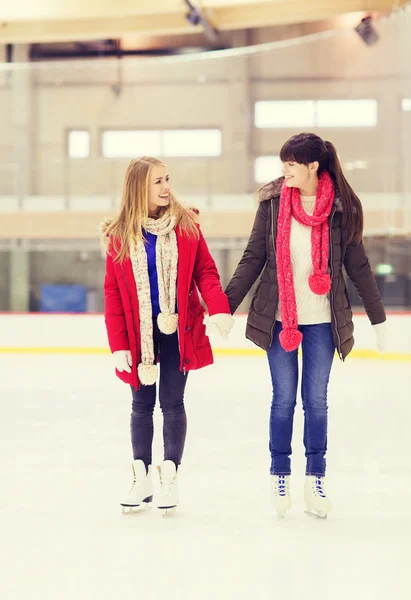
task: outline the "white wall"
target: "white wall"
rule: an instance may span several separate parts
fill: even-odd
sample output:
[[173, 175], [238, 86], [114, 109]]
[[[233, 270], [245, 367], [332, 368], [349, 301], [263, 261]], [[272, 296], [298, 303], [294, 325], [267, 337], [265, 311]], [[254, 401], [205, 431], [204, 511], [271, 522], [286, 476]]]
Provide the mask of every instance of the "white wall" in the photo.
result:
[[[410, 52], [411, 13], [403, 13], [379, 25], [381, 39], [375, 46], [367, 47], [354, 32], [330, 39], [245, 57], [180, 62], [133, 59], [54, 63], [45, 67], [33, 64], [31, 147], [33, 152], [31, 193], [42, 195], [103, 194], [118, 195], [128, 160], [106, 161], [100, 158], [99, 137], [101, 128], [202, 127], [220, 127], [223, 132], [223, 156], [217, 160], [177, 159], [168, 160], [176, 191], [193, 194], [211, 190], [215, 193], [245, 193], [256, 187], [253, 177], [254, 156], [276, 153], [294, 130], [257, 130], [252, 127], [254, 101], [261, 99], [338, 98], [374, 97], [379, 100], [379, 125], [375, 130], [359, 131], [321, 128], [319, 134], [335, 142], [343, 161], [368, 160], [370, 169], [353, 171], [348, 174], [350, 181], [359, 192], [411, 191], [411, 173], [406, 167], [411, 150], [411, 113], [402, 113], [400, 109], [401, 96], [411, 96], [408, 61], [404, 59]], [[1, 164], [13, 157], [16, 133], [11, 117], [13, 73], [0, 73], [0, 174], [4, 168]], [[86, 127], [92, 135], [92, 156], [87, 160], [67, 161], [65, 154], [65, 136], [67, 128]], [[15, 194], [19, 177], [7, 175], [0, 177], [0, 194]], [[281, 33], [269, 28], [253, 32], [252, 43], [271, 41]], [[299, 33], [297, 26], [287, 33], [292, 36]], [[121, 91], [117, 95], [112, 87], [119, 83]], [[301, 34], [307, 33], [307, 27], [301, 26]]]
[[[0, 322], [1, 340], [0, 353], [18, 351], [40, 352], [48, 349], [53, 352], [65, 351], [76, 353], [89, 353], [108, 352], [104, 316], [100, 314], [92, 315], [55, 315], [33, 314], [0, 314]], [[389, 333], [387, 347], [387, 358], [411, 360], [411, 314], [388, 315], [388, 327]], [[218, 351], [232, 353], [240, 350], [255, 353], [259, 349], [244, 337], [246, 315], [236, 315], [234, 327], [229, 341], [224, 343], [216, 339], [212, 340], [213, 345]], [[370, 353], [375, 347], [375, 340], [374, 333], [366, 315], [354, 315], [355, 325], [356, 351], [352, 356], [359, 355], [360, 351], [365, 351], [365, 357], [373, 358]], [[373, 357], [378, 358], [378, 354]]]

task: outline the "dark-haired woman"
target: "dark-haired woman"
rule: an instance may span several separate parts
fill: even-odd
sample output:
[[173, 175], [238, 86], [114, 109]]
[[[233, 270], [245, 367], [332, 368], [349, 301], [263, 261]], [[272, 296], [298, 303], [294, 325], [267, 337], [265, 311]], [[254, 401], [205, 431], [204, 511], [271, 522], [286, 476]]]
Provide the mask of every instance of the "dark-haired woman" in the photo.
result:
[[261, 273], [260, 282], [252, 300], [245, 336], [267, 352], [273, 390], [270, 418], [271, 487], [272, 501], [280, 517], [290, 508], [291, 443], [298, 382], [298, 346], [302, 347], [302, 372], [301, 391], [304, 414], [304, 441], [306, 460], [306, 472], [304, 494], [307, 511], [323, 519], [332, 508], [324, 486], [327, 443], [327, 390], [335, 349], [343, 362], [354, 345], [352, 314], [343, 273], [343, 265], [358, 292], [376, 334], [378, 351], [384, 352], [386, 317], [384, 307], [362, 242], [363, 216], [361, 202], [344, 177], [334, 145], [311, 133], [303, 133], [290, 138], [280, 152], [284, 175], [259, 189], [260, 201], [250, 238], [241, 260], [226, 290], [233, 314]]

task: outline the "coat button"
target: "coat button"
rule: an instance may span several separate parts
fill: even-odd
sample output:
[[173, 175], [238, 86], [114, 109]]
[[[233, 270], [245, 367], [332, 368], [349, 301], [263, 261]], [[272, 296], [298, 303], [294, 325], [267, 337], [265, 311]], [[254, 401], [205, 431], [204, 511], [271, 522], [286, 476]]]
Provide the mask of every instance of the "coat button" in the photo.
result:
[[184, 361], [184, 362], [187, 366], [190, 362], [190, 359], [186, 358]]
[[186, 331], [190, 331], [191, 330], [191, 326], [189, 326], [187, 325], [185, 329]]

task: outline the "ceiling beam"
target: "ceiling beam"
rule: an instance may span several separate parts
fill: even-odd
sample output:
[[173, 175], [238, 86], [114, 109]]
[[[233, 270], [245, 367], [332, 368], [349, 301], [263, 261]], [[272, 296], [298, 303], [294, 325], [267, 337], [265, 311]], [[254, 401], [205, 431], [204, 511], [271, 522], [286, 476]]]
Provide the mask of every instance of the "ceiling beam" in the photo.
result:
[[[6, 21], [47, 20], [74, 20], [107, 18], [105, 17], [156, 14], [176, 12], [181, 13], [187, 10], [186, 0], [115, 0], [86, 0], [69, 0], [36, 0], [35, 4], [32, 0], [14, 0], [0, 7], [0, 20]], [[252, 4], [277, 4], [286, 3], [288, 0], [190, 0], [191, 4], [202, 9], [225, 7], [234, 8]]]
[[178, 13], [160, 14], [154, 20], [152, 15], [146, 15], [130, 17], [119, 17], [107, 19], [103, 18], [96, 19], [61, 21], [15, 22], [5, 25], [0, 23], [0, 43], [31, 43], [69, 41], [93, 40], [111, 38], [120, 38], [127, 35], [163, 35], [192, 33], [196, 29], [201, 32], [201, 27], [194, 27], [186, 21], [185, 16]]
[[[182, 0], [142, 0], [138, 3], [134, 0], [117, 0], [116, 5], [110, 0], [100, 0], [100, 17], [89, 17], [96, 1], [81, 3], [86, 6], [82, 11], [78, 0], [74, 2], [39, 0], [40, 8], [30, 0], [31, 8], [26, 15], [26, 19], [4, 19], [6, 15], [13, 16], [13, 4], [22, 4], [27, 0], [16, 0], [6, 8], [0, 8], [0, 43], [26, 43], [88, 40], [110, 38], [120, 38], [127, 35], [162, 35], [189, 34], [202, 31], [200, 26], [194, 27], [186, 19], [187, 8]], [[281, 24], [321, 20], [347, 13], [368, 11], [379, 12], [389, 12], [392, 8], [392, 0], [307, 0], [257, 0], [253, 2], [241, 0], [204, 0], [201, 4], [206, 17], [217, 30], [224, 31], [272, 26]], [[46, 18], [41, 16], [47, 3], [53, 4], [55, 10]], [[77, 17], [68, 19], [65, 15], [69, 14], [73, 17], [73, 6], [78, 8]], [[408, 0], [397, 0], [397, 6], [407, 5]], [[34, 10], [37, 18], [30, 18]]]
[[[391, 11], [393, 6], [392, 0], [334, 0], [330, 1], [322, 0], [290, 0], [286, 2], [259, 3], [245, 5], [237, 10], [228, 7], [211, 10], [207, 13], [211, 18], [218, 30], [228, 30], [249, 28], [307, 22], [327, 19], [339, 16], [343, 14], [358, 12], [372, 12], [383, 13]], [[410, 0], [400, 0], [397, 5], [405, 5]]]

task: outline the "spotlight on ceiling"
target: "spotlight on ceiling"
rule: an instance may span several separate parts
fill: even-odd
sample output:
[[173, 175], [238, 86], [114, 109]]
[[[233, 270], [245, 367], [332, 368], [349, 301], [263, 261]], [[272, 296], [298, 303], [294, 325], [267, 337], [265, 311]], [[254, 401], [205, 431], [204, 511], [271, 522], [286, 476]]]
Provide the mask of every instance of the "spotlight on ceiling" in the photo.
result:
[[219, 42], [219, 37], [218, 32], [206, 18], [202, 13], [200, 9], [196, 7], [188, 0], [184, 0], [189, 10], [186, 14], [186, 18], [189, 23], [194, 26], [202, 25], [205, 36], [212, 42], [215, 43]]
[[194, 26], [200, 25], [201, 21], [201, 14], [199, 10], [199, 9], [192, 5], [190, 1], [189, 0], [185, 0], [185, 2], [189, 9], [189, 13], [186, 13], [186, 18], [189, 23]]
[[370, 46], [378, 42], [379, 38], [379, 34], [375, 29], [372, 23], [372, 16], [368, 16], [363, 18], [359, 24], [355, 28], [355, 30], [364, 42], [366, 45]]

